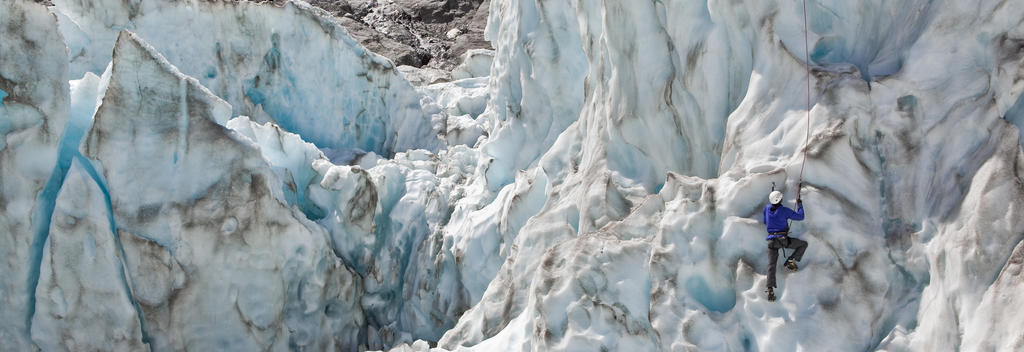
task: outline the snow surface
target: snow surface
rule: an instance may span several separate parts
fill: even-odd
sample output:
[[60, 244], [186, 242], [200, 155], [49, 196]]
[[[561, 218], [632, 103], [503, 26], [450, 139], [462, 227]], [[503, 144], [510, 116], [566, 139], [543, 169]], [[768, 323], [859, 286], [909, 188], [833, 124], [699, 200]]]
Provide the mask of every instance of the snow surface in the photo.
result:
[[[29, 1], [2, 0], [1, 22], [0, 51], [0, 228], [4, 228], [0, 342], [14, 350], [460, 350], [710, 350], [888, 350], [1021, 350], [1024, 321], [1012, 308], [1024, 303], [1021, 271], [1024, 264], [1024, 151], [1018, 128], [1024, 121], [1024, 1], [808, 1], [810, 76], [804, 66], [803, 8], [798, 0], [638, 2], [491, 0], [487, 34], [496, 51], [470, 53], [451, 75], [405, 70], [357, 45], [327, 14], [301, 2], [92, 1], [55, 0], [51, 8]], [[810, 242], [799, 272], [779, 274], [778, 302], [767, 302], [762, 293], [768, 261], [759, 211], [774, 181], [791, 201], [800, 191], [808, 219], [793, 224], [793, 235]], [[808, 78], [811, 86], [810, 129], [805, 103]]]

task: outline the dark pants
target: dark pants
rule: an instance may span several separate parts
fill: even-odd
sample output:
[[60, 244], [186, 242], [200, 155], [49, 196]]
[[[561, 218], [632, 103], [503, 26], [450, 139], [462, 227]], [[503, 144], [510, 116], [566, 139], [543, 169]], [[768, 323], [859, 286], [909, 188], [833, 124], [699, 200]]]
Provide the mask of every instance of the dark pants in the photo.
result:
[[786, 259], [791, 259], [798, 262], [800, 261], [807, 247], [808, 243], [805, 241], [799, 239], [786, 237], [784, 238], [772, 240], [768, 242], [768, 247], [770, 262], [767, 278], [767, 287], [773, 288], [776, 287], [776, 270], [779, 253], [778, 254], [779, 249], [786, 248], [795, 248], [795, 252]]

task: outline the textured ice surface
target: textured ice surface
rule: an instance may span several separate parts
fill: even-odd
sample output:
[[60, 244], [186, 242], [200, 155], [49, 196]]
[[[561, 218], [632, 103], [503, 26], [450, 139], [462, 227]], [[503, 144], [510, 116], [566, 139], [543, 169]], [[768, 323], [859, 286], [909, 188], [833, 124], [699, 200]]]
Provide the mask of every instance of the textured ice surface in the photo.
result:
[[85, 72], [100, 73], [108, 63], [117, 33], [123, 29], [131, 30], [150, 43], [184, 73], [195, 79], [232, 105], [234, 114], [248, 115], [261, 122], [274, 121], [287, 130], [302, 134], [305, 140], [324, 148], [347, 149], [354, 148], [386, 155], [412, 148], [437, 149], [442, 144], [437, 135], [444, 133], [444, 118], [426, 113], [420, 106], [421, 95], [395, 71], [391, 62], [362, 48], [330, 15], [303, 2], [285, 2], [280, 5], [259, 5], [249, 2], [201, 2], [105, 0], [97, 1], [57, 0], [55, 9], [61, 16], [61, 31], [67, 36], [71, 53], [71, 77], [78, 78]]
[[[767, 304], [761, 295], [767, 258], [757, 213], [773, 181], [793, 199], [805, 130], [801, 7], [793, 2], [719, 2], [624, 3], [495, 1], [499, 37], [525, 27], [537, 31], [530, 38], [549, 38], [566, 43], [565, 31], [527, 24], [576, 22], [588, 67], [580, 116], [538, 162], [549, 181], [544, 208], [519, 230], [505, 262], [481, 298], [439, 342], [445, 348], [472, 346], [480, 350], [519, 346], [524, 349], [813, 350], [1016, 348], [1019, 338], [990, 327], [992, 304], [999, 299], [1012, 300], [992, 285], [1024, 233], [1012, 210], [1020, 198], [1018, 131], [1003, 119], [1023, 88], [1013, 79], [1022, 65], [1019, 48], [1021, 3], [990, 1], [935, 4], [924, 1], [897, 6], [878, 2], [810, 2], [813, 108], [803, 195], [808, 205], [808, 220], [793, 227], [811, 246], [800, 272], [781, 276], [780, 302]], [[548, 81], [547, 75], [496, 76], [498, 86], [528, 86]], [[561, 62], [572, 62], [572, 48], [559, 45]], [[522, 57], [522, 61], [551, 63], [541, 54]], [[499, 45], [494, 71], [509, 51]]]
[[[539, 158], [571, 123], [578, 118], [584, 97], [582, 88], [587, 68], [576, 18], [569, 6], [544, 6], [532, 1], [492, 1], [485, 38], [494, 44], [496, 52], [491, 64], [490, 97], [485, 114], [490, 138], [480, 149], [489, 157], [493, 159], [487, 173], [488, 185], [492, 191], [512, 182], [515, 170], [534, 166]], [[539, 11], [553, 11], [550, 15], [540, 16]]]
[[[464, 66], [434, 85], [422, 71], [416, 88], [381, 59], [358, 46], [333, 22], [302, 3], [56, 1], [52, 16], [40, 5], [6, 0], [0, 16], [30, 19], [30, 34], [4, 26], [0, 118], [5, 143], [0, 152], [5, 241], [2, 342], [17, 349], [292, 350], [428, 349], [473, 350], [1020, 350], [1022, 318], [1010, 308], [1021, 304], [1024, 160], [1021, 140], [1024, 1], [808, 1], [811, 77], [804, 71], [802, 7], [795, 1], [633, 2], [494, 0], [487, 33], [497, 51], [468, 56]], [[809, 139], [802, 189], [808, 219], [793, 224], [793, 235], [811, 243], [798, 273], [780, 272], [777, 303], [762, 296], [768, 262], [759, 212], [774, 181], [791, 201], [796, 196], [806, 135]], [[807, 78], [811, 84], [810, 130], [805, 105]]]
[[439, 157], [425, 150], [416, 150], [397, 154], [393, 160], [374, 160], [372, 155], [360, 156], [364, 166], [333, 165], [325, 155], [297, 135], [286, 132], [271, 124], [260, 124], [239, 116], [226, 125], [253, 141], [279, 178], [286, 201], [300, 209], [326, 231], [333, 254], [354, 268], [362, 281], [365, 290], [359, 302], [366, 317], [365, 346], [381, 348], [400, 342], [411, 342], [412, 336], [437, 340], [445, 329], [454, 325], [456, 314], [468, 308], [449, 249], [437, 231], [449, 210], [449, 195], [457, 196], [459, 192], [453, 192], [478, 159], [478, 154], [460, 155], [469, 152], [465, 147], [447, 150], [441, 156], [447, 163], [439, 163]]
[[460, 79], [482, 77], [487, 77], [489, 76], [494, 56], [494, 51], [485, 49], [472, 49], [463, 54], [462, 61], [460, 65], [453, 69], [451, 75], [456, 80]]
[[447, 128], [445, 135], [448, 146], [460, 145], [475, 146], [478, 141], [482, 141], [481, 137], [485, 135], [487, 118], [481, 116], [485, 111], [490, 95], [486, 78], [467, 78], [449, 82], [434, 84], [421, 88], [424, 93], [431, 97], [448, 117]]
[[67, 119], [69, 99], [67, 75], [67, 53], [54, 16], [42, 5], [28, 1], [2, 0], [0, 4], [0, 71], [0, 153], [0, 286], [0, 345], [12, 350], [29, 350], [31, 345], [28, 332], [34, 307], [35, 285], [39, 280], [44, 244], [47, 238], [51, 212], [62, 180], [54, 177], [60, 137]]
[[[115, 46], [110, 82], [82, 149], [84, 156], [94, 161], [100, 186], [108, 195], [116, 233], [123, 245], [124, 276], [137, 303], [144, 341], [159, 350], [242, 348], [247, 349], [278, 349], [308, 347], [318, 349], [354, 349], [358, 342], [356, 327], [362, 324], [358, 301], [360, 287], [354, 273], [330, 253], [325, 232], [285, 202], [277, 177], [252, 143], [219, 124], [226, 122], [232, 108], [193, 79], [185, 76], [134, 34], [122, 32]], [[37, 341], [56, 337], [33, 335]]]
[[124, 274], [124, 250], [112, 225], [105, 192], [93, 180], [79, 160], [74, 160], [56, 201], [48, 237], [44, 246], [39, 282], [36, 291], [37, 308], [32, 323], [32, 337], [41, 350], [144, 350], [139, 316]]

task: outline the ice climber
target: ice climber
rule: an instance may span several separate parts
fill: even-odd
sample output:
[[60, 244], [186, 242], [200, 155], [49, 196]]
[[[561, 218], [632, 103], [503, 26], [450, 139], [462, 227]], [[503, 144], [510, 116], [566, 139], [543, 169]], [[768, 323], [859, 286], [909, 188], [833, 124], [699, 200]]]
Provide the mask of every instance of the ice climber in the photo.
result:
[[796, 198], [797, 210], [795, 211], [782, 205], [783, 195], [780, 191], [772, 191], [769, 195], [770, 204], [765, 206], [763, 212], [763, 218], [768, 234], [766, 239], [768, 242], [769, 264], [766, 293], [769, 301], [774, 301], [776, 298], [773, 290], [776, 286], [776, 269], [778, 258], [778, 250], [785, 248], [795, 248], [793, 254], [787, 258], [784, 264], [788, 270], [795, 271], [799, 268], [796, 263], [800, 261], [807, 246], [807, 241], [789, 237], [789, 220], [804, 220], [804, 211], [801, 199]]

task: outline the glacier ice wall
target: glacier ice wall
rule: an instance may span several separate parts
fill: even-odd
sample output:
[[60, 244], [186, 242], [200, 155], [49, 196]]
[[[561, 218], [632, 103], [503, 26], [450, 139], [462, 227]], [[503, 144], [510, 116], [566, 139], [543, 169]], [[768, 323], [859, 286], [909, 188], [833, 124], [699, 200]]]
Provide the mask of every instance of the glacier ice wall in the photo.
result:
[[76, 78], [87, 72], [100, 73], [109, 62], [114, 40], [121, 29], [131, 30], [147, 40], [181, 70], [230, 103], [235, 114], [248, 115], [262, 122], [272, 121], [322, 148], [352, 149], [386, 155], [412, 148], [438, 149], [442, 144], [437, 135], [444, 133], [444, 117], [421, 108], [422, 96], [394, 70], [390, 61], [363, 48], [328, 14], [303, 2], [285, 2], [279, 5], [259, 5], [248, 2], [201, 2], [104, 0], [98, 1], [60, 0], [54, 2], [72, 56], [70, 77]]
[[[528, 349], [608, 348], [732, 350], [749, 349], [930, 349], [1015, 346], [1017, 337], [988, 329], [991, 311], [998, 284], [991, 288], [1004, 265], [1013, 272], [1007, 259], [1024, 234], [1012, 212], [1020, 198], [1018, 131], [1003, 117], [1021, 94], [1019, 42], [1022, 4], [996, 1], [941, 3], [926, 1], [909, 3], [809, 1], [812, 105], [810, 132], [805, 126], [802, 18], [799, 2], [705, 2], [639, 3], [506, 1], [491, 3], [499, 9], [521, 9], [491, 18], [509, 28], [538, 21], [577, 23], [588, 67], [580, 115], [538, 162], [549, 181], [544, 207], [515, 237], [512, 251], [482, 297], [439, 342], [442, 347], [474, 346], [483, 350], [515, 345]], [[757, 211], [773, 181], [794, 197], [805, 132], [810, 134], [802, 194], [808, 205], [808, 220], [793, 228], [812, 245], [803, 271], [783, 277], [781, 303], [766, 303], [760, 295], [767, 261]], [[506, 75], [501, 85], [528, 86], [547, 77]], [[567, 34], [550, 28], [530, 27], [538, 39]], [[551, 62], [545, 55], [524, 55], [521, 61]], [[1010, 206], [1010, 214], [980, 205]]]
[[[490, 97], [484, 119], [489, 125], [487, 130], [491, 136], [481, 149], [493, 160], [488, 168], [488, 184], [493, 191], [513, 181], [513, 171], [535, 165], [537, 160], [578, 115], [583, 102], [581, 87], [586, 74], [575, 16], [565, 7], [544, 7], [532, 2], [516, 2], [492, 1], [485, 37], [495, 45], [496, 53], [491, 66]], [[540, 10], [555, 12], [549, 14]]]
[[[795, 1], [710, 1], [646, 2], [492, 0], [487, 36], [495, 45], [489, 77], [477, 77], [483, 64], [470, 60], [455, 81], [412, 87], [390, 62], [364, 50], [322, 12], [303, 3], [82, 1], [54, 0], [54, 7], [4, 0], [2, 16], [33, 31], [8, 27], [0, 44], [0, 125], [5, 143], [0, 151], [5, 251], [2, 342], [19, 349], [372, 349], [386, 348], [420, 339], [454, 350], [749, 350], [1019, 350], [1021, 318], [1004, 308], [1020, 304], [1024, 152], [1017, 127], [1021, 125], [1024, 2], [1019, 1], [808, 1], [810, 74], [804, 68], [802, 4]], [[780, 274], [779, 302], [769, 303], [761, 296], [767, 261], [758, 211], [773, 181], [792, 199], [799, 191], [807, 205], [808, 220], [793, 224], [794, 235], [811, 242], [800, 272]], [[811, 85], [810, 125], [805, 103], [807, 79]], [[111, 329], [94, 330], [85, 324], [100, 319]], [[398, 350], [425, 350], [428, 344], [417, 342]]]
[[59, 178], [51, 177], [57, 163], [58, 146], [68, 113], [69, 94], [67, 51], [57, 27], [57, 19], [42, 5], [26, 1], [3, 0], [0, 4], [0, 65], [0, 258], [4, 259], [0, 267], [0, 340], [5, 347], [15, 350], [28, 350], [32, 346], [27, 331], [34, 306], [35, 286], [39, 279], [44, 245], [48, 232], [51, 210], [61, 183]]
[[81, 150], [84, 156], [94, 161], [102, 188], [107, 192], [118, 238], [131, 238], [123, 245], [126, 276], [137, 303], [145, 340], [155, 349], [214, 349], [229, 346], [246, 349], [281, 349], [286, 348], [351, 349], [358, 344], [357, 330], [362, 318], [357, 303], [360, 288], [353, 272], [330, 253], [323, 229], [310, 222], [297, 208], [288, 207], [278, 181], [255, 144], [221, 125], [229, 118], [232, 107], [191, 78], [183, 75], [153, 49], [131, 32], [122, 32], [114, 48], [110, 82]]
[[141, 321], [129, 287], [124, 279], [124, 251], [111, 224], [105, 191], [95, 183], [80, 160], [74, 160], [57, 197], [48, 237], [44, 246], [39, 282], [35, 294], [37, 308], [32, 323], [32, 335], [37, 346], [43, 350], [135, 350], [144, 349]]

